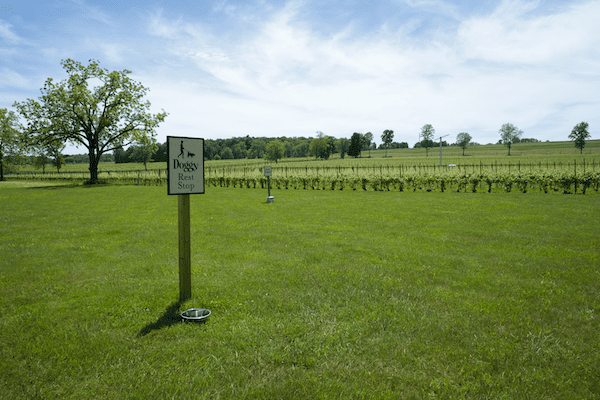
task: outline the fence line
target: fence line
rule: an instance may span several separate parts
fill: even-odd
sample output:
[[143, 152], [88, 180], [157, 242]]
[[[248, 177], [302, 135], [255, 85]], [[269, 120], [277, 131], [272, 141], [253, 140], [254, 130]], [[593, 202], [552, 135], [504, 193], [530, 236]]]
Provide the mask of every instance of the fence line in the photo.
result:
[[[304, 166], [300, 167], [278, 166], [272, 166], [272, 173], [276, 175], [288, 177], [302, 174], [306, 176], [341, 175], [357, 175], [371, 174], [403, 175], [409, 173], [420, 175], [441, 172], [478, 173], [491, 172], [498, 173], [498, 169], [510, 172], [524, 172], [536, 170], [547, 170], [551, 171], [562, 170], [571, 171], [575, 173], [588, 171], [595, 172], [597, 167], [600, 172], [600, 162], [595, 159], [590, 162], [584, 159], [578, 163], [575, 159], [572, 163], [554, 162], [521, 163], [520, 161], [516, 163], [485, 163], [458, 164], [454, 166], [433, 164], [350, 166]], [[234, 174], [244, 177], [262, 175], [262, 167], [205, 167], [205, 178], [224, 177]], [[109, 175], [107, 177], [131, 174], [136, 174], [140, 177], [149, 175], [167, 179], [167, 169], [157, 169], [145, 170], [135, 169], [137, 170], [105, 171], [98, 171], [98, 175]], [[69, 175], [75, 178], [80, 177], [84, 179], [89, 176], [89, 171], [65, 171], [61, 172], [53, 171], [42, 172], [38, 171], [31, 171], [18, 173], [5, 173], [6, 176], [18, 176], [41, 177], [45, 175], [60, 176]]]
[[[300, 167], [278, 166], [272, 166], [272, 172], [285, 176], [302, 174], [315, 176], [336, 174], [341, 175], [368, 173], [382, 173], [403, 175], [404, 173], [411, 172], [421, 174], [432, 172], [434, 173], [442, 171], [448, 172], [452, 171], [480, 173], [491, 171], [497, 173], [499, 169], [506, 169], [510, 172], [518, 171], [549, 170], [573, 170], [576, 174], [578, 169], [582, 172], [587, 171], [596, 172], [596, 165], [600, 171], [600, 163], [593, 159], [591, 163], [584, 160], [578, 164], [576, 159], [572, 163], [554, 162], [520, 163], [500, 163], [496, 162], [487, 164], [482, 163], [476, 164], [456, 164], [455, 166], [434, 164], [392, 165], [352, 166], [304, 166]], [[225, 177], [226, 175], [237, 174], [245, 177], [251, 174], [262, 173], [262, 167], [249, 168], [245, 167], [205, 167], [205, 176], [210, 177]]]
[[[600, 172], [579, 173], [575, 171], [562, 171], [552, 174], [538, 171], [507, 174], [503, 172], [498, 174], [493, 172], [479, 174], [466, 172], [455, 174], [420, 175], [409, 172], [401, 176], [383, 175], [383, 166], [379, 166], [380, 175], [372, 175], [354, 176], [350, 175], [294, 176], [272, 176], [271, 183], [273, 188], [282, 189], [345, 190], [396, 190], [429, 191], [438, 190], [443, 192], [447, 190], [465, 191], [469, 190], [475, 192], [479, 190], [509, 192], [514, 188], [525, 193], [532, 190], [538, 190], [545, 193], [557, 192], [568, 193], [586, 193], [588, 187], [597, 193], [600, 188]], [[261, 175], [250, 177], [205, 177], [205, 186], [257, 188], [266, 188], [267, 178]], [[115, 176], [101, 178], [108, 183], [160, 186], [167, 184], [167, 177], [154, 174], [141, 176], [142, 171], [138, 170], [128, 176], [121, 173]], [[26, 175], [29, 179], [52, 180], [71, 180], [66, 175], [50, 174], [39, 176], [31, 173]]]

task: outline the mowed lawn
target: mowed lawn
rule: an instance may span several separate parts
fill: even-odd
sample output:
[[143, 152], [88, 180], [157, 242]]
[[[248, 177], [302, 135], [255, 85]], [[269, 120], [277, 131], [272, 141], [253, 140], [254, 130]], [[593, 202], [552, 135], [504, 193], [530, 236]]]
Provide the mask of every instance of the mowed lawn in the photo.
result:
[[[253, 399], [432, 399], [592, 399], [600, 397], [600, 196], [503, 193], [436, 193], [272, 190], [276, 202], [267, 204], [265, 190], [209, 188], [205, 195], [191, 195], [192, 235], [192, 300], [178, 304], [177, 196], [168, 196], [166, 187], [110, 186], [45, 186], [39, 182], [21, 183], [0, 181], [0, 399]], [[209, 308], [213, 313], [206, 324], [180, 323], [176, 317], [180, 311], [193, 307]]]

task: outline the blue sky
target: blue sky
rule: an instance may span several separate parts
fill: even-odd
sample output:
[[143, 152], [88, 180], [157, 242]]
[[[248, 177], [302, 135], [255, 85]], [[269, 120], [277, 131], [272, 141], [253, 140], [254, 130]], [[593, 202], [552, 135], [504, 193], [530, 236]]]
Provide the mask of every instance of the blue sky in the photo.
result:
[[153, 113], [165, 109], [170, 114], [157, 130], [158, 140], [163, 143], [168, 135], [212, 139], [239, 136], [315, 136], [315, 130], [336, 137], [350, 137], [353, 132], [372, 132], [378, 144], [383, 130], [394, 129], [395, 141], [417, 142], [422, 125], [433, 124], [437, 136], [450, 135], [444, 139], [454, 143], [457, 133], [468, 132], [478, 143], [497, 143], [501, 124], [511, 123], [524, 131], [523, 136], [546, 140], [565, 140], [577, 122], [588, 121], [592, 137], [600, 140], [600, 1], [494, 1], [384, 0], [373, 2], [347, 0], [261, 1], [137, 1], [54, 0], [50, 1], [9, 0], [0, 6], [0, 107], [12, 109], [13, 102], [38, 97], [46, 79], [62, 80], [67, 77], [59, 62], [67, 57], [87, 64], [88, 59], [96, 59], [104, 69], [132, 71], [131, 77], [148, 88]]

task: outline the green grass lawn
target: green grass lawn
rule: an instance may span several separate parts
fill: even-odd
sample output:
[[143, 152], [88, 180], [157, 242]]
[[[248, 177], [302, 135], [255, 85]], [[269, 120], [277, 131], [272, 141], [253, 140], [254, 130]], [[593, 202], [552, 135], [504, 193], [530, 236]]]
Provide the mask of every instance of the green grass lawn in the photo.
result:
[[[192, 233], [192, 300], [178, 304], [177, 196], [167, 196], [165, 187], [123, 186], [53, 186], [38, 182], [0, 181], [0, 399], [147, 399], [151, 398], [200, 399], [462, 398], [495, 399], [592, 399], [600, 397], [600, 237], [598, 196], [550, 196], [534, 193], [441, 193], [272, 190], [276, 202], [266, 204], [266, 191], [208, 187], [206, 195], [191, 195]], [[213, 312], [207, 323], [200, 325], [177, 322], [178, 312], [191, 307], [205, 307]]]

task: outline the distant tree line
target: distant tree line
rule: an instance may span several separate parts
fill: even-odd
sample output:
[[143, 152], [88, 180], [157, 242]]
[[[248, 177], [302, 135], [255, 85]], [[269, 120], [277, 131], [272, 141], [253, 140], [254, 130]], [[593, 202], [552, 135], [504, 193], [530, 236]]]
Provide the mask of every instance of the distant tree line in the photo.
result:
[[[275, 161], [282, 158], [302, 158], [313, 157], [326, 160], [334, 154], [339, 154], [342, 159], [349, 153], [350, 141], [345, 138], [338, 139], [327, 135], [320, 131], [316, 131], [316, 137], [296, 137], [288, 138], [284, 136], [275, 138], [246, 136], [223, 139], [205, 139], [205, 160], [238, 159], [263, 159]], [[143, 154], [139, 145], [132, 145], [128, 149], [119, 148], [113, 151], [115, 163], [142, 162], [138, 154]], [[166, 143], [159, 143], [150, 156], [150, 160], [156, 162], [166, 162], [168, 158]], [[360, 150], [376, 150], [376, 145], [372, 142], [372, 136], [360, 135]], [[408, 144], [393, 142], [390, 148], [408, 148]]]
[[[65, 164], [89, 163], [89, 154], [76, 154], [74, 155], [63, 155], [63, 159]], [[113, 154], [107, 153], [109, 154], [102, 154], [100, 158], [100, 162], [114, 162], [115, 160]]]

